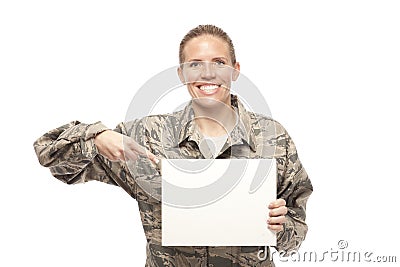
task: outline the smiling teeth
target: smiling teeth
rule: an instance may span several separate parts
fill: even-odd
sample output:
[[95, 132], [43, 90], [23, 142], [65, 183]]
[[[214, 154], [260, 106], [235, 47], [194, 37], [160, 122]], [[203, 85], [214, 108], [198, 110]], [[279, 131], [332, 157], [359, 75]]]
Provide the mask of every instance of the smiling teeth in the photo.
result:
[[199, 87], [199, 89], [207, 92], [210, 92], [218, 88], [220, 86], [214, 85], [203, 85]]

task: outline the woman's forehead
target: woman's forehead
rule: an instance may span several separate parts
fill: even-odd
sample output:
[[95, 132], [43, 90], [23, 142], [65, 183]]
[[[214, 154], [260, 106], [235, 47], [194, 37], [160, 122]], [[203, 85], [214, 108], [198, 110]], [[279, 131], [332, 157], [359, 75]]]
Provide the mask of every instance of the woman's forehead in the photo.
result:
[[189, 57], [194, 56], [202, 56], [202, 55], [206, 56], [225, 57], [229, 58], [229, 46], [226, 41], [218, 37], [210, 35], [200, 35], [202, 36], [195, 37], [188, 41], [185, 46], [183, 51], [185, 55], [185, 58], [189, 56]]

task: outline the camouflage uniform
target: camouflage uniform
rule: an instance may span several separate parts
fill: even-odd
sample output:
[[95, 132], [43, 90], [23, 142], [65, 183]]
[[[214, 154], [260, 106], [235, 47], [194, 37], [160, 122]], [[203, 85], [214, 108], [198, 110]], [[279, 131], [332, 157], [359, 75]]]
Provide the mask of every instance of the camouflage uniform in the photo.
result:
[[[119, 186], [137, 200], [147, 241], [147, 267], [163, 266], [194, 266], [198, 267], [215, 266], [275, 266], [268, 256], [263, 260], [258, 259], [257, 254], [262, 247], [183, 247], [171, 247], [161, 246], [161, 202], [152, 196], [160, 194], [160, 171], [146, 158], [139, 158], [130, 169], [126, 163], [110, 161], [98, 153], [93, 137], [107, 128], [99, 122], [94, 124], [86, 124], [75, 121], [44, 134], [33, 144], [40, 163], [49, 168], [53, 176], [68, 184], [80, 183], [95, 180]], [[307, 200], [312, 191], [312, 185], [298, 157], [294, 143], [286, 131], [279, 123], [268, 117], [247, 111], [233, 94], [230, 103], [238, 110], [239, 120], [217, 158], [275, 158], [277, 162], [277, 197], [285, 199], [288, 207], [287, 221], [284, 225], [284, 231], [277, 233], [277, 251], [289, 251], [298, 248], [305, 237], [307, 230], [305, 221]], [[198, 146], [201, 137], [193, 122], [194, 115], [190, 102], [183, 110], [168, 114], [150, 116], [118, 125], [115, 131], [131, 137], [153, 153], [163, 158], [193, 158], [197, 159], [211, 157], [201, 153]]]

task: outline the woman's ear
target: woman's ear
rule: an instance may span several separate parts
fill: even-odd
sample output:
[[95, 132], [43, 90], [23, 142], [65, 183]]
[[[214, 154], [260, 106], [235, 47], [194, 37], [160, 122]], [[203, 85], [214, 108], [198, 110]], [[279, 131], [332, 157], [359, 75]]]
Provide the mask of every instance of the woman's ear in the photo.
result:
[[185, 76], [184, 78], [183, 72], [181, 64], [177, 69], [177, 71], [180, 81], [184, 84], [186, 83]]
[[239, 62], [236, 62], [234, 65], [234, 70], [232, 74], [232, 81], [236, 81], [238, 78], [240, 74], [240, 66]]

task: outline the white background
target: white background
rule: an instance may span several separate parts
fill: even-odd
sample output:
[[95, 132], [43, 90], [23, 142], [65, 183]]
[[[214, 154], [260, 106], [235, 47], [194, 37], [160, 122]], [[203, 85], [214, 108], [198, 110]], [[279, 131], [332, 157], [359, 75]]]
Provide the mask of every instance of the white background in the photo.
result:
[[[398, 208], [400, 131], [398, 120], [400, 80], [400, 4], [396, 1], [262, 1], [255, 2], [211, 1], [182, 2], [173, 1], [2, 1], [0, 5], [0, 25], [1, 151], [2, 171], [0, 193], [0, 266], [145, 266], [145, 240], [136, 204], [122, 189], [94, 182], [82, 185], [68, 186], [51, 177], [49, 171], [39, 165], [32, 147], [33, 141], [47, 131], [75, 119], [85, 122], [102, 121], [111, 128], [123, 120], [129, 103], [135, 92], [147, 79], [178, 62], [178, 45], [184, 34], [199, 24], [214, 23], [229, 33], [235, 44], [242, 71], [262, 90], [274, 117], [284, 125], [295, 141], [301, 159], [313, 183], [315, 191], [308, 202], [307, 219], [310, 229], [302, 250], [322, 252], [336, 250], [338, 240], [349, 241], [348, 251], [372, 251], [376, 255], [400, 255], [395, 247], [399, 239], [397, 213]], [[339, 265], [327, 260], [318, 265], [324, 266]], [[277, 266], [289, 265], [278, 261]], [[295, 265], [310, 266], [309, 262]], [[365, 266], [379, 266], [372, 263]]]

